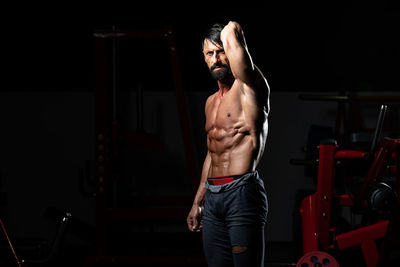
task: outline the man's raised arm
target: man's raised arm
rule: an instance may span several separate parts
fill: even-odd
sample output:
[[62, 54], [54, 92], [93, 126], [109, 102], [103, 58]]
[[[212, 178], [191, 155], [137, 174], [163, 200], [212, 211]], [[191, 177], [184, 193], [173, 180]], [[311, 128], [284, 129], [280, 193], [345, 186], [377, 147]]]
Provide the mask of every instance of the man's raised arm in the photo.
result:
[[256, 93], [263, 95], [265, 94], [269, 95], [269, 87], [267, 82], [265, 78], [259, 69], [255, 66], [251, 57], [245, 40], [243, 31], [240, 25], [236, 22], [230, 21], [224, 28], [221, 32], [221, 40], [223, 44], [224, 50], [229, 62], [234, 78], [238, 79], [247, 85], [252, 89], [257, 91]]
[[252, 78], [251, 76], [255, 69], [245, 41], [244, 35], [241, 26], [236, 22], [230, 21], [224, 28], [221, 32], [221, 41], [222, 41], [225, 53], [228, 58], [232, 73], [235, 78], [239, 79], [245, 83], [250, 82]]

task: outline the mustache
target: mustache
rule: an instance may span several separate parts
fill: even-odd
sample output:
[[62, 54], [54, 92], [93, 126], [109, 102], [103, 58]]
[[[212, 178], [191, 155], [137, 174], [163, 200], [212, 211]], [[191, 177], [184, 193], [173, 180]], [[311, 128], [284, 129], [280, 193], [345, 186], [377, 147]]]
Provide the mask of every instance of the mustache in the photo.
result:
[[216, 68], [219, 67], [229, 68], [228, 67], [228, 65], [221, 63], [217, 63], [213, 65], [210, 67], [211, 72], [212, 71]]

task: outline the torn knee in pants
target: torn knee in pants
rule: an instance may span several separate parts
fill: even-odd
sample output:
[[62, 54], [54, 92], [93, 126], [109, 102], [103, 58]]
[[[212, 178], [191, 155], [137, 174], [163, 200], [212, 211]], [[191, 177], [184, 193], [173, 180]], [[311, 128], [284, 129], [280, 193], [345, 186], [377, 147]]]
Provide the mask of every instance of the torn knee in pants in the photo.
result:
[[245, 246], [241, 246], [237, 245], [232, 247], [232, 252], [235, 253], [241, 253], [247, 250], [247, 247]]

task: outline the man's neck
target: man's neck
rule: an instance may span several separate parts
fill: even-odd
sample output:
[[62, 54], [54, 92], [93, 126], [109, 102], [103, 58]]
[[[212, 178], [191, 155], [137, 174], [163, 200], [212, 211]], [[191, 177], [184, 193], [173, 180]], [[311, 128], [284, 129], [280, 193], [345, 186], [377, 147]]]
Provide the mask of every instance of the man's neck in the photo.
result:
[[223, 80], [219, 81], [217, 81], [219, 89], [221, 96], [224, 96], [231, 88], [235, 79], [233, 78], [235, 77], [231, 76]]

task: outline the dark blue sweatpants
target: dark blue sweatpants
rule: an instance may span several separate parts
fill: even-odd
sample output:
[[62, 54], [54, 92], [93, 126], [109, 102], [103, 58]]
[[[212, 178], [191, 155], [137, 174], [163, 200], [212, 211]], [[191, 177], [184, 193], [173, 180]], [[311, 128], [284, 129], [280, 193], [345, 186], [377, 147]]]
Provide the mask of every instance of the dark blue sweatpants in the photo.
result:
[[235, 266], [235, 267], [244, 266], [264, 266], [264, 254], [265, 250], [264, 237], [264, 229], [268, 208], [267, 198], [263, 182], [259, 177], [257, 170], [243, 175], [237, 179], [229, 183], [222, 185], [212, 185], [206, 182], [206, 186], [207, 190], [205, 199], [203, 219], [203, 242], [205, 254], [207, 262], [210, 267]]

